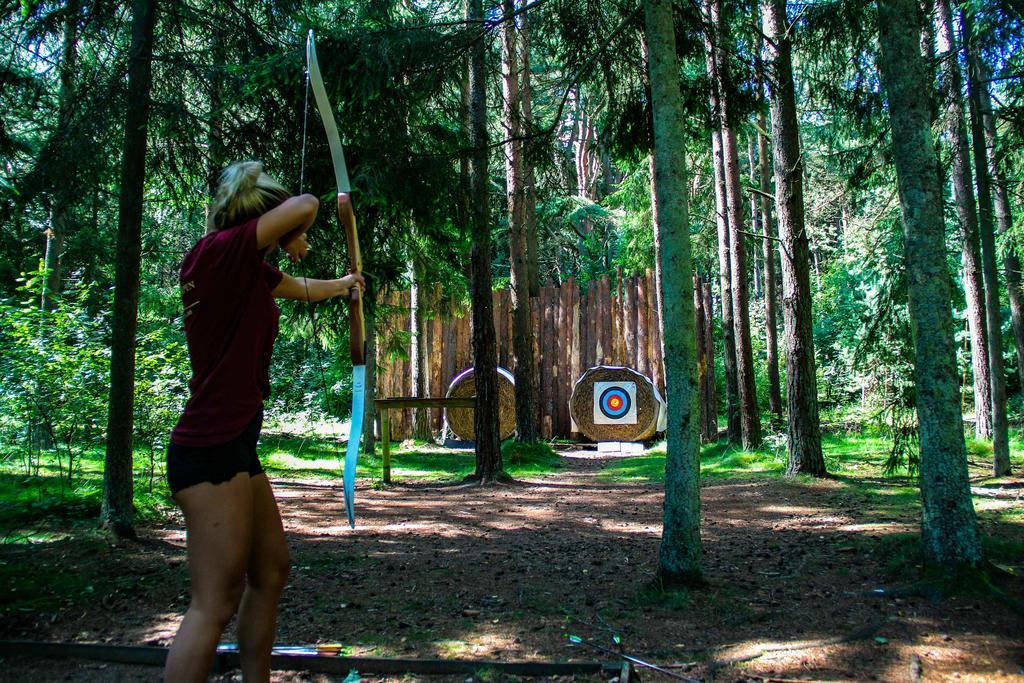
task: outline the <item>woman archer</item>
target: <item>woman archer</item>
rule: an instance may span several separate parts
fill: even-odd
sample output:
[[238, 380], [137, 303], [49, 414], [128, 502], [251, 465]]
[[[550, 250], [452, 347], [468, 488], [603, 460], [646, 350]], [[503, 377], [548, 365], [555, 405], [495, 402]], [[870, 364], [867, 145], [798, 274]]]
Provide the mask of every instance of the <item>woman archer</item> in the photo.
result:
[[316, 301], [348, 294], [351, 287], [364, 284], [361, 275], [351, 275], [331, 281], [289, 277], [263, 259], [279, 245], [296, 262], [308, 253], [306, 234], [316, 217], [319, 201], [312, 195], [293, 196], [264, 172], [259, 161], [233, 164], [223, 172], [207, 219], [207, 233], [185, 256], [180, 275], [186, 337], [193, 374], [189, 384], [190, 398], [172, 434], [167, 456], [167, 476], [172, 495], [185, 514], [191, 602], [170, 649], [165, 670], [165, 681], [205, 681], [221, 634], [232, 616], [238, 612], [238, 638], [244, 681], [269, 681], [271, 649], [275, 638], [278, 602], [289, 571], [289, 554], [275, 497], [256, 453], [263, 417], [263, 403], [270, 393], [269, 368], [280, 313], [274, 298]]

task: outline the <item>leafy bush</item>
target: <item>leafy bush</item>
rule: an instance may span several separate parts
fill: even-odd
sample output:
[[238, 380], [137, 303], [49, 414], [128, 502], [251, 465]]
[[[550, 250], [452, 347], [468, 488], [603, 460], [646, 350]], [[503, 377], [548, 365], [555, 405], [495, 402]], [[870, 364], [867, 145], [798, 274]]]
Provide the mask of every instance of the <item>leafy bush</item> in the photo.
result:
[[134, 413], [134, 433], [135, 447], [149, 454], [147, 468], [149, 492], [153, 493], [153, 485], [163, 459], [159, 456], [166, 447], [170, 432], [182, 412], [188, 392], [189, 363], [186, 344], [178, 326], [169, 326], [163, 320], [143, 318], [140, 322], [136, 354]]
[[0, 408], [5, 416], [4, 440], [10, 443], [25, 439], [25, 472], [39, 471], [38, 453], [43, 449], [54, 449], [62, 481], [72, 482], [78, 457], [82, 451], [102, 441], [107, 404], [109, 365], [109, 350], [104, 340], [109, 318], [103, 313], [95, 314], [89, 311], [90, 286], [81, 285], [65, 294], [52, 311], [41, 310], [35, 293], [43, 273], [35, 273], [21, 280], [18, 300], [0, 300], [0, 345], [5, 350], [0, 359], [0, 373], [5, 378], [0, 390]]

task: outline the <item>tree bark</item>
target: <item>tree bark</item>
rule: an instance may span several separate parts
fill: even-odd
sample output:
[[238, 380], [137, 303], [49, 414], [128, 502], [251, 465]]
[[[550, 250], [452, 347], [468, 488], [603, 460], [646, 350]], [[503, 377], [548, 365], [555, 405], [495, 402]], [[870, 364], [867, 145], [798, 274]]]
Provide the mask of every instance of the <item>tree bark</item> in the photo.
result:
[[151, 64], [156, 7], [154, 0], [133, 0], [132, 38], [129, 56], [127, 102], [119, 199], [119, 210], [115, 262], [115, 288], [113, 309], [109, 399], [104, 477], [104, 491], [101, 515], [104, 525], [120, 538], [134, 538], [133, 469], [133, 419], [135, 355], [141, 256], [141, 230], [152, 73]]
[[709, 313], [704, 306], [703, 287], [698, 274], [694, 272], [693, 281], [695, 316], [695, 353], [697, 368], [697, 384], [699, 411], [699, 426], [701, 443], [710, 443], [716, 440], [717, 430], [712, 428], [712, 416], [716, 407], [708, 401], [709, 396], [707, 388], [711, 380], [708, 367], [713, 368], [713, 359], [711, 339], [706, 334], [707, 330], [706, 321]]
[[730, 235], [725, 195], [725, 186], [720, 132], [717, 128], [712, 131], [712, 146], [715, 183], [715, 199], [719, 266], [720, 304], [722, 316], [723, 356], [726, 385], [727, 441], [732, 444], [741, 444], [738, 387], [736, 373], [736, 350], [734, 340], [731, 283]]
[[[59, 65], [58, 122], [54, 141], [56, 149], [54, 163], [59, 164], [61, 158], [66, 159], [71, 153], [68, 147], [68, 138], [76, 109], [74, 78], [78, 64], [78, 27], [80, 15], [80, 0], [70, 0], [65, 7], [63, 49]], [[75, 198], [75, 192], [68, 177], [52, 180], [52, 202], [50, 214], [50, 224], [46, 232], [46, 243], [44, 257], [45, 274], [41, 302], [41, 309], [48, 312], [53, 310], [56, 296], [62, 291], [62, 272], [61, 265], [71, 206]]]
[[[1002, 327], [997, 258], [995, 240], [994, 210], [991, 190], [984, 128], [981, 116], [982, 108], [980, 90], [987, 87], [981, 79], [977, 50], [969, 49], [967, 53], [969, 106], [979, 213], [979, 226], [985, 295], [988, 350], [990, 365], [990, 383], [993, 449], [993, 476], [1003, 476], [1010, 473], [1010, 462], [1004, 364], [1002, 350]], [[973, 21], [969, 13], [962, 13], [962, 24], [968, 41], [972, 43]]]
[[791, 53], [792, 38], [786, 16], [786, 0], [765, 0], [762, 6], [764, 32], [774, 44], [769, 46], [766, 64], [769, 79], [777, 214], [781, 242], [784, 337], [787, 374], [788, 459], [787, 470], [788, 474], [805, 473], [825, 477], [826, 472], [821, 445], [814, 350], [809, 245], [805, 224], [803, 196], [803, 164], [800, 146]]
[[[664, 359], [663, 286], [662, 263], [662, 246], [661, 229], [656, 200], [657, 195], [656, 172], [653, 153], [648, 157], [649, 165], [651, 201], [651, 217], [655, 257], [654, 281], [655, 285], [655, 305], [658, 346], [658, 356]], [[706, 342], [713, 358], [713, 346], [710, 336]], [[708, 315], [712, 315], [709, 310]]]
[[721, 0], [707, 0], [710, 25], [715, 26], [713, 73], [709, 74], [717, 83], [720, 118], [720, 131], [723, 154], [727, 212], [729, 226], [732, 311], [735, 351], [735, 360], [742, 447], [746, 450], [756, 449], [761, 444], [761, 431], [757, 401], [750, 330], [745, 239], [743, 235], [743, 201], [736, 134], [731, 121], [732, 96], [728, 61], [722, 46], [730, 40], [721, 15]]
[[992, 437], [991, 408], [992, 404], [990, 371], [991, 365], [988, 349], [987, 319], [976, 207], [970, 164], [970, 154], [962, 97], [963, 81], [959, 65], [949, 0], [935, 0], [936, 28], [939, 59], [942, 65], [941, 76], [941, 90], [945, 114], [945, 125], [951, 145], [953, 190], [960, 230], [964, 287], [971, 337], [975, 424], [976, 435], [980, 438]]
[[712, 287], [710, 282], [703, 284], [703, 306], [705, 314], [704, 325], [704, 337], [706, 341], [707, 362], [706, 381], [703, 400], [709, 409], [706, 415], [707, 422], [706, 431], [710, 436], [710, 443], [718, 442], [718, 410], [714, 352], [713, 331], [713, 310]]
[[[777, 234], [771, 208], [771, 165], [769, 154], [768, 141], [766, 135], [758, 133], [760, 199], [761, 203], [762, 225], [764, 230], [763, 253], [765, 280], [765, 305], [766, 327], [767, 369], [769, 380], [769, 410], [781, 421], [783, 415], [778, 356], [776, 300], [778, 287], [775, 268], [776, 254], [776, 243], [774, 239]], [[761, 130], [766, 131], [768, 127], [765, 114], [761, 111], [758, 115], [758, 123]]]
[[[529, 226], [525, 223], [528, 199], [523, 171], [523, 146], [521, 140], [523, 133], [522, 112], [519, 88], [520, 52], [517, 47], [515, 20], [509, 19], [503, 24], [502, 41], [503, 123], [507, 142], [504, 147], [509, 229], [509, 247], [511, 278], [512, 340], [514, 362], [517, 441], [531, 444], [537, 440], [536, 405], [536, 394], [533, 381], [534, 369], [528, 234]], [[503, 11], [506, 16], [512, 16], [516, 10], [514, 0], [503, 0]]]
[[931, 92], [919, 46], [920, 22], [915, 0], [878, 0], [881, 54], [878, 61], [883, 85], [887, 95], [894, 156], [905, 235], [905, 263], [907, 271], [910, 319], [914, 342], [916, 394], [920, 442], [920, 486], [923, 503], [922, 526], [923, 555], [928, 564], [947, 573], [980, 565], [982, 554], [970, 490], [960, 405], [951, 306], [951, 284], [946, 262], [942, 190], [930, 125]]
[[[750, 209], [750, 231], [752, 235], [762, 235], [762, 229], [763, 217], [760, 213], [759, 197], [754, 193], [749, 193]], [[754, 299], [761, 299], [763, 292], [763, 269], [756, 246], [751, 252], [753, 265]], [[758, 183], [757, 172], [758, 165], [756, 158], [754, 140], [753, 136], [748, 135], [747, 146], [749, 181], [752, 188]]]
[[[412, 280], [410, 288], [410, 383], [412, 397], [427, 397], [426, 385], [427, 373], [427, 356], [424, 309], [424, 300], [422, 286], [424, 279], [424, 266], [418, 257], [414, 257], [412, 267]], [[413, 438], [422, 441], [432, 441], [432, 436], [429, 419], [430, 411], [426, 407], [413, 410]]]
[[694, 326], [691, 257], [686, 187], [687, 183], [683, 131], [683, 114], [671, 3], [667, 0], [645, 0], [645, 29], [650, 53], [649, 65], [652, 99], [657, 200], [662, 231], [662, 255], [664, 259], [666, 336], [665, 341], [666, 384], [669, 396], [663, 533], [659, 553], [658, 577], [665, 586], [697, 586], [702, 585], [700, 523], [699, 457]]
[[[723, 351], [726, 386], [727, 436], [729, 443], [740, 444], [742, 439], [739, 392], [736, 365], [736, 353], [731, 270], [731, 234], [727, 198], [724, 151], [721, 132], [724, 124], [721, 102], [720, 81], [717, 75], [717, 23], [708, 20], [705, 32], [705, 45], [706, 67], [711, 83], [711, 104], [714, 119], [712, 125], [712, 148], [715, 189], [715, 198], [723, 340]], [[710, 14], [710, 1], [706, 0], [707, 14]]]
[[[476, 394], [476, 407], [474, 416], [476, 467], [473, 478], [481, 483], [488, 483], [502, 476], [503, 470], [498, 431], [498, 396], [496, 374], [496, 338], [493, 319], [491, 266], [491, 239], [488, 209], [488, 152], [486, 94], [485, 34], [482, 30], [469, 49], [469, 141], [471, 150], [469, 162], [469, 190], [471, 241], [470, 279], [472, 310], [472, 340]], [[484, 18], [482, 0], [465, 0], [466, 18], [471, 26], [481, 26]]]
[[211, 44], [211, 51], [214, 64], [211, 73], [211, 80], [207, 137], [208, 154], [207, 161], [207, 195], [212, 198], [217, 190], [220, 174], [224, 164], [223, 124], [224, 120], [223, 104], [224, 90], [224, 65], [226, 61], [225, 30], [226, 20], [215, 4], [215, 23], [212, 27]]
[[637, 365], [638, 345], [637, 341], [638, 333], [636, 290], [636, 279], [628, 276], [623, 282], [623, 319], [625, 358], [625, 365], [635, 369]]
[[[1006, 182], [1002, 167], [999, 152], [994, 112], [988, 88], [986, 85], [978, 88], [989, 172], [992, 184], [996, 222], [999, 235], [1006, 235], [1012, 225], [1012, 216]], [[1024, 387], [1024, 293], [1021, 280], [1021, 262], [1013, 244], [1005, 244], [1004, 270], [1011, 313], [1011, 319], [1021, 387]], [[989, 69], [982, 59], [977, 59], [978, 84], [987, 84], [990, 77]]]
[[[534, 167], [524, 145], [522, 162], [524, 187], [526, 196], [523, 210], [524, 214], [523, 223], [525, 229], [528, 294], [530, 298], [537, 298], [540, 293], [536, 215], [537, 193]], [[519, 51], [521, 55], [521, 88], [520, 95], [522, 120], [524, 132], [533, 131], [532, 93], [528, 18], [529, 12], [523, 12], [519, 17]], [[536, 435], [536, 413], [534, 418], [534, 431]]]

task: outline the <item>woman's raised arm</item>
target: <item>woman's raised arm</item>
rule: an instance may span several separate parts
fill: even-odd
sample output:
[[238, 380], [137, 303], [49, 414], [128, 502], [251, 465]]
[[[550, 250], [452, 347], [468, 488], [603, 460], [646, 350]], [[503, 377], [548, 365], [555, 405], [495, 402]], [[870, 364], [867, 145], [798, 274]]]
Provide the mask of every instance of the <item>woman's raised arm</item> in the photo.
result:
[[257, 228], [257, 247], [261, 249], [278, 243], [283, 237], [288, 236], [293, 239], [299, 235], [304, 234], [312, 224], [318, 211], [319, 201], [314, 195], [306, 194], [289, 198], [273, 209], [264, 214], [258, 219]]

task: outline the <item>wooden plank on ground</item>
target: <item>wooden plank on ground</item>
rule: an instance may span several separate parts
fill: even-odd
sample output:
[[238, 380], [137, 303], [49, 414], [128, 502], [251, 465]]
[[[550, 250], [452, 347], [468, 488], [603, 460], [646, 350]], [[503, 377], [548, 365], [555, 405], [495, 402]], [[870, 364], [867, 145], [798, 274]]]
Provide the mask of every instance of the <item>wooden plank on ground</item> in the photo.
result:
[[[352, 671], [368, 674], [461, 675], [490, 671], [512, 676], [558, 676], [587, 675], [614, 676], [620, 669], [619, 662], [601, 661], [507, 661], [456, 659], [413, 659], [334, 656], [333, 651], [308, 647], [277, 647], [271, 657], [271, 670], [337, 674], [346, 674]], [[161, 647], [128, 646], [73, 643], [18, 641], [0, 641], [0, 655], [35, 657], [47, 659], [75, 659], [150, 666], [164, 666], [169, 649]], [[235, 651], [222, 651], [217, 653], [214, 668], [219, 674], [239, 667], [239, 653]]]

